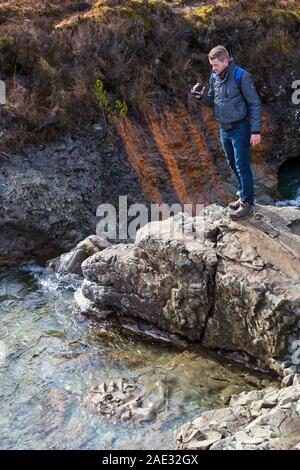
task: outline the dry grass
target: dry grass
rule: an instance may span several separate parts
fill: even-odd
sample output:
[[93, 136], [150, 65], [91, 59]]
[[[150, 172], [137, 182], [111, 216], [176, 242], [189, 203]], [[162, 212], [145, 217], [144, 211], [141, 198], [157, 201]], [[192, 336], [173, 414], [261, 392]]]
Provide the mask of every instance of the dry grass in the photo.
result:
[[258, 74], [264, 74], [261, 81], [266, 82], [274, 75], [270, 67], [276, 66], [279, 77], [287, 66], [296, 68], [299, 39], [300, 12], [297, 0], [248, 0], [208, 1], [205, 5], [191, 11], [173, 12], [169, 2], [154, 0], [110, 0], [86, 1], [48, 0], [32, 1], [15, 0], [0, 3], [0, 78], [5, 80], [7, 88], [7, 105], [2, 109], [7, 131], [1, 143], [8, 143], [51, 140], [60, 133], [70, 128], [88, 126], [101, 119], [94, 95], [94, 85], [97, 78], [103, 80], [109, 96], [126, 102], [130, 113], [136, 114], [142, 119], [154, 103], [157, 107], [164, 101], [175, 96], [187, 103], [189, 86], [200, 78], [205, 80], [210, 72], [207, 55], [211, 47], [219, 43], [224, 43], [242, 64]]

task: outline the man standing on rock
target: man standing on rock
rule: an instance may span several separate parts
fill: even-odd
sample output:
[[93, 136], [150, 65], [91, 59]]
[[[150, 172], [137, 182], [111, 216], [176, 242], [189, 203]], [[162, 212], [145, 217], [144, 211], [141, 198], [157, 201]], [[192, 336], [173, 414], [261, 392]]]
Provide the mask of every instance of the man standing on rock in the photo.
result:
[[213, 48], [208, 55], [209, 61], [212, 67], [212, 71], [209, 81], [209, 91], [205, 91], [206, 87], [196, 83], [191, 92], [200, 103], [213, 108], [214, 115], [220, 126], [220, 137], [227, 161], [237, 178], [239, 200], [229, 203], [229, 208], [233, 210], [229, 216], [234, 220], [239, 220], [250, 217], [253, 213], [254, 199], [254, 190], [253, 175], [251, 167], [251, 145], [255, 146], [261, 142], [260, 132], [262, 123], [261, 108], [261, 102], [252, 79], [251, 74], [237, 65], [233, 58], [230, 58], [226, 48], [220, 45]]

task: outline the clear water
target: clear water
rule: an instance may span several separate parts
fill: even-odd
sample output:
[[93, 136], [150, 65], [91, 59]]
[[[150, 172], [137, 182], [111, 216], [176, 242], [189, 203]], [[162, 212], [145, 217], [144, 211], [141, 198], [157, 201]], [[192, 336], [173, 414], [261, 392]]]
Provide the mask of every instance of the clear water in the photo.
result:
[[[65, 281], [37, 266], [9, 270], [0, 274], [0, 449], [175, 449], [173, 433], [180, 425], [199, 415], [204, 410], [223, 405], [231, 394], [268, 385], [269, 381], [234, 366], [220, 364], [213, 359], [157, 343], [136, 338], [128, 334], [109, 331], [105, 333], [102, 327], [72, 311], [70, 305], [78, 281]], [[107, 380], [117, 379], [123, 377], [135, 378], [142, 377], [146, 384], [160, 378], [169, 383], [170, 393], [164, 409], [154, 421], [138, 424], [117, 421], [98, 414], [88, 404], [86, 400], [90, 388]]]
[[300, 158], [289, 160], [283, 164], [280, 168], [278, 172], [278, 190], [282, 196], [282, 200], [276, 202], [276, 206], [280, 207], [287, 206], [293, 206], [300, 207]]

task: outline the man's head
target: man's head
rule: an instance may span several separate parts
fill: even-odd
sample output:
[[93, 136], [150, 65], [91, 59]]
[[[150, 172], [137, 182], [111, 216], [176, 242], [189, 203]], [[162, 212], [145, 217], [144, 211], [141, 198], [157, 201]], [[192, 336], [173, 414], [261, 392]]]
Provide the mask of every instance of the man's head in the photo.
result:
[[229, 62], [229, 54], [227, 50], [224, 46], [218, 45], [211, 50], [208, 55], [209, 61], [212, 67], [212, 69], [216, 74], [220, 75], [225, 69], [228, 66]]

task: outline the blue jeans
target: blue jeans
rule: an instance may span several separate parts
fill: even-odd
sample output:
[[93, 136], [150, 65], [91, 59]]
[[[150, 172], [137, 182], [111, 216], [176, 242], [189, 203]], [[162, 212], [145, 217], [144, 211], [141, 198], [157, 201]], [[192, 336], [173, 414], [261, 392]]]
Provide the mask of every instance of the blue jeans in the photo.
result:
[[236, 176], [242, 202], [247, 202], [253, 205], [254, 203], [254, 187], [253, 176], [251, 166], [251, 149], [250, 138], [251, 134], [249, 121], [245, 119], [232, 124], [232, 128], [228, 130], [220, 127], [220, 135], [221, 141], [226, 157], [228, 163]]

